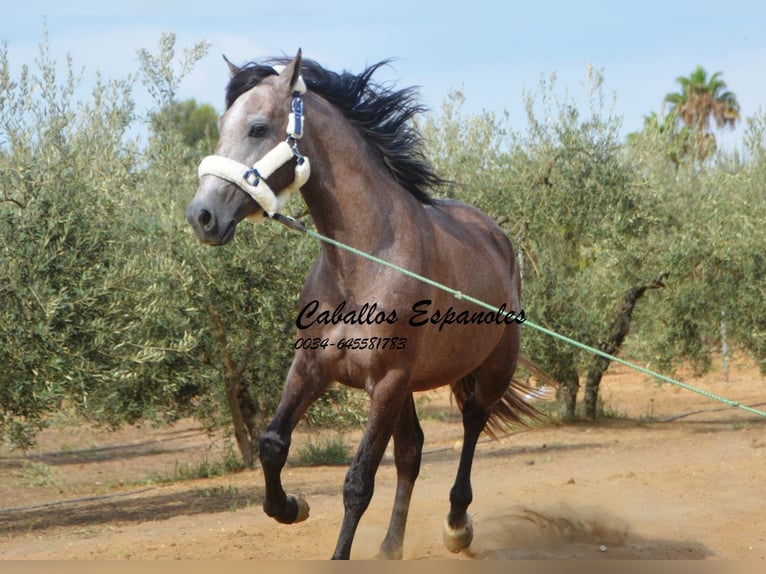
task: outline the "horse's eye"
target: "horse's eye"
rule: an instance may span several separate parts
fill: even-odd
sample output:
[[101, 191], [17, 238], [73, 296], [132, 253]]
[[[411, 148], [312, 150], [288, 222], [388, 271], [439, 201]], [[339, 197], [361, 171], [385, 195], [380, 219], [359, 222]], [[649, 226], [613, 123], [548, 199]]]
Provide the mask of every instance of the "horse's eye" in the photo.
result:
[[268, 130], [267, 124], [261, 123], [256, 123], [251, 125], [248, 133], [248, 137], [261, 138], [265, 136]]

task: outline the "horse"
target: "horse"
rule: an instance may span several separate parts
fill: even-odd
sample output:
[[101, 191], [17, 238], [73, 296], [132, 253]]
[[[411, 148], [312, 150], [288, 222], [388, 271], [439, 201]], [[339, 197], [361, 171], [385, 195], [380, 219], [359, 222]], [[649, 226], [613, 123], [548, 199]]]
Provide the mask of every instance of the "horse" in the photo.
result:
[[286, 494], [281, 479], [293, 431], [310, 405], [335, 381], [369, 394], [369, 411], [363, 435], [343, 484], [344, 515], [332, 559], [349, 559], [356, 528], [373, 495], [375, 474], [392, 437], [397, 480], [392, 515], [378, 556], [400, 560], [412, 491], [420, 468], [424, 438], [412, 394], [448, 385], [462, 414], [463, 443], [443, 531], [444, 544], [455, 553], [470, 546], [474, 529], [468, 509], [473, 497], [470, 478], [476, 443], [483, 430], [492, 436], [509, 423], [526, 421], [536, 410], [524, 400], [513, 378], [520, 347], [520, 276], [512, 243], [487, 214], [456, 200], [435, 198], [432, 190], [446, 184], [427, 159], [424, 139], [412, 119], [424, 111], [415, 88], [397, 89], [372, 77], [386, 61], [367, 67], [362, 73], [333, 72], [302, 56], [300, 49], [294, 58], [278, 58], [236, 66], [225, 58], [231, 73], [225, 94], [226, 109], [219, 121], [220, 138], [214, 152], [199, 165], [199, 187], [187, 210], [187, 219], [200, 241], [213, 246], [230, 243], [241, 220], [290, 222], [281, 212], [290, 194], [299, 190], [318, 233], [498, 306], [496, 313], [462, 301], [439, 289], [331, 244], [323, 243], [305, 281], [298, 304], [296, 348], [273, 419], [259, 438], [259, 456], [265, 483], [263, 510], [280, 523], [296, 523], [308, 518], [309, 506], [304, 497]]

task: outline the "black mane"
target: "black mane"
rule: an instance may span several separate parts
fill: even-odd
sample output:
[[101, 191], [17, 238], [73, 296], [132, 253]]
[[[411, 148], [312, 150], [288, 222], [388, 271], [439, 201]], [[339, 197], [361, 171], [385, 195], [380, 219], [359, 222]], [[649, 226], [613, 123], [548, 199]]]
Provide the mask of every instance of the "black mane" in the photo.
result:
[[[395, 90], [373, 81], [372, 77], [376, 70], [389, 62], [385, 61], [369, 66], [363, 73], [356, 75], [346, 72], [339, 74], [325, 69], [315, 61], [302, 59], [301, 72], [308, 88], [340, 109], [346, 118], [361, 131], [372, 145], [397, 181], [422, 203], [431, 204], [433, 200], [428, 193], [429, 188], [449, 183], [437, 175], [424, 153], [422, 137], [409, 120], [426, 109], [416, 101], [416, 88]], [[244, 66], [231, 78], [226, 91], [226, 108], [230, 107], [237, 98], [255, 86], [267, 77], [276, 74], [271, 65], [289, 63], [290, 59], [275, 59], [263, 64], [251, 63]]]

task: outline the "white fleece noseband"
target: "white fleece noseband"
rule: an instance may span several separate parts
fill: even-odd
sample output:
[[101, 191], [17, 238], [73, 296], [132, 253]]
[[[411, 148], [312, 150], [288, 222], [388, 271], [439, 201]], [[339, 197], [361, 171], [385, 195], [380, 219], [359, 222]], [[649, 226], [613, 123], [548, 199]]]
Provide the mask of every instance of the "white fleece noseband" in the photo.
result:
[[[277, 145], [251, 167], [223, 156], [211, 155], [204, 158], [198, 168], [198, 176], [212, 175], [234, 184], [246, 193], [264, 210], [247, 218], [255, 222], [263, 221], [267, 217], [274, 217], [288, 201], [291, 194], [301, 188], [310, 177], [310, 163], [308, 158], [300, 154], [296, 144], [303, 134], [304, 115], [301, 95], [307, 90], [303, 79], [300, 75], [294, 89], [292, 107], [287, 126], [287, 139]], [[275, 194], [265, 180], [293, 158], [297, 160], [293, 182]], [[284, 66], [273, 66], [278, 73], [282, 73]]]

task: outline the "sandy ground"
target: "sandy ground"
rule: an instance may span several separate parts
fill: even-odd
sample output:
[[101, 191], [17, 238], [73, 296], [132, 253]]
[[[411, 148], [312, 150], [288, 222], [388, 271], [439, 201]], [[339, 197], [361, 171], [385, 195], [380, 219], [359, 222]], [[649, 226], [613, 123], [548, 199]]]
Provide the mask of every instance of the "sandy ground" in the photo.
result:
[[[434, 392], [419, 398], [426, 443], [420, 479], [415, 489], [405, 544], [405, 559], [766, 559], [766, 501], [762, 493], [766, 476], [766, 420], [669, 385], [658, 386], [619, 366], [605, 378], [602, 395], [612, 416], [595, 424], [545, 425], [510, 433], [496, 441], [481, 439], [473, 471], [475, 538], [469, 551], [452, 555], [441, 544], [441, 530], [458, 458], [461, 427], [457, 413], [444, 392]], [[112, 433], [86, 427], [65, 427], [43, 434], [39, 449], [26, 457], [0, 450], [0, 559], [324, 559], [332, 554], [342, 514], [341, 489], [345, 467], [300, 467], [293, 464], [285, 468], [284, 481], [289, 491], [305, 494], [311, 506], [310, 519], [298, 525], [282, 526], [265, 517], [260, 507], [263, 494], [261, 471], [248, 471], [220, 478], [162, 483], [150, 477], [171, 476], [181, 465], [220, 460], [222, 441], [208, 436], [190, 420], [169, 429], [126, 429]], [[375, 496], [361, 523], [351, 557], [373, 558], [387, 526], [395, 484], [394, 464], [388, 454], [378, 473]], [[735, 364], [727, 384], [717, 374], [689, 382], [748, 405], [766, 408], [766, 382], [752, 366]], [[294, 449], [319, 432], [301, 428], [294, 439]], [[355, 447], [359, 432], [350, 432], [344, 438]]]

